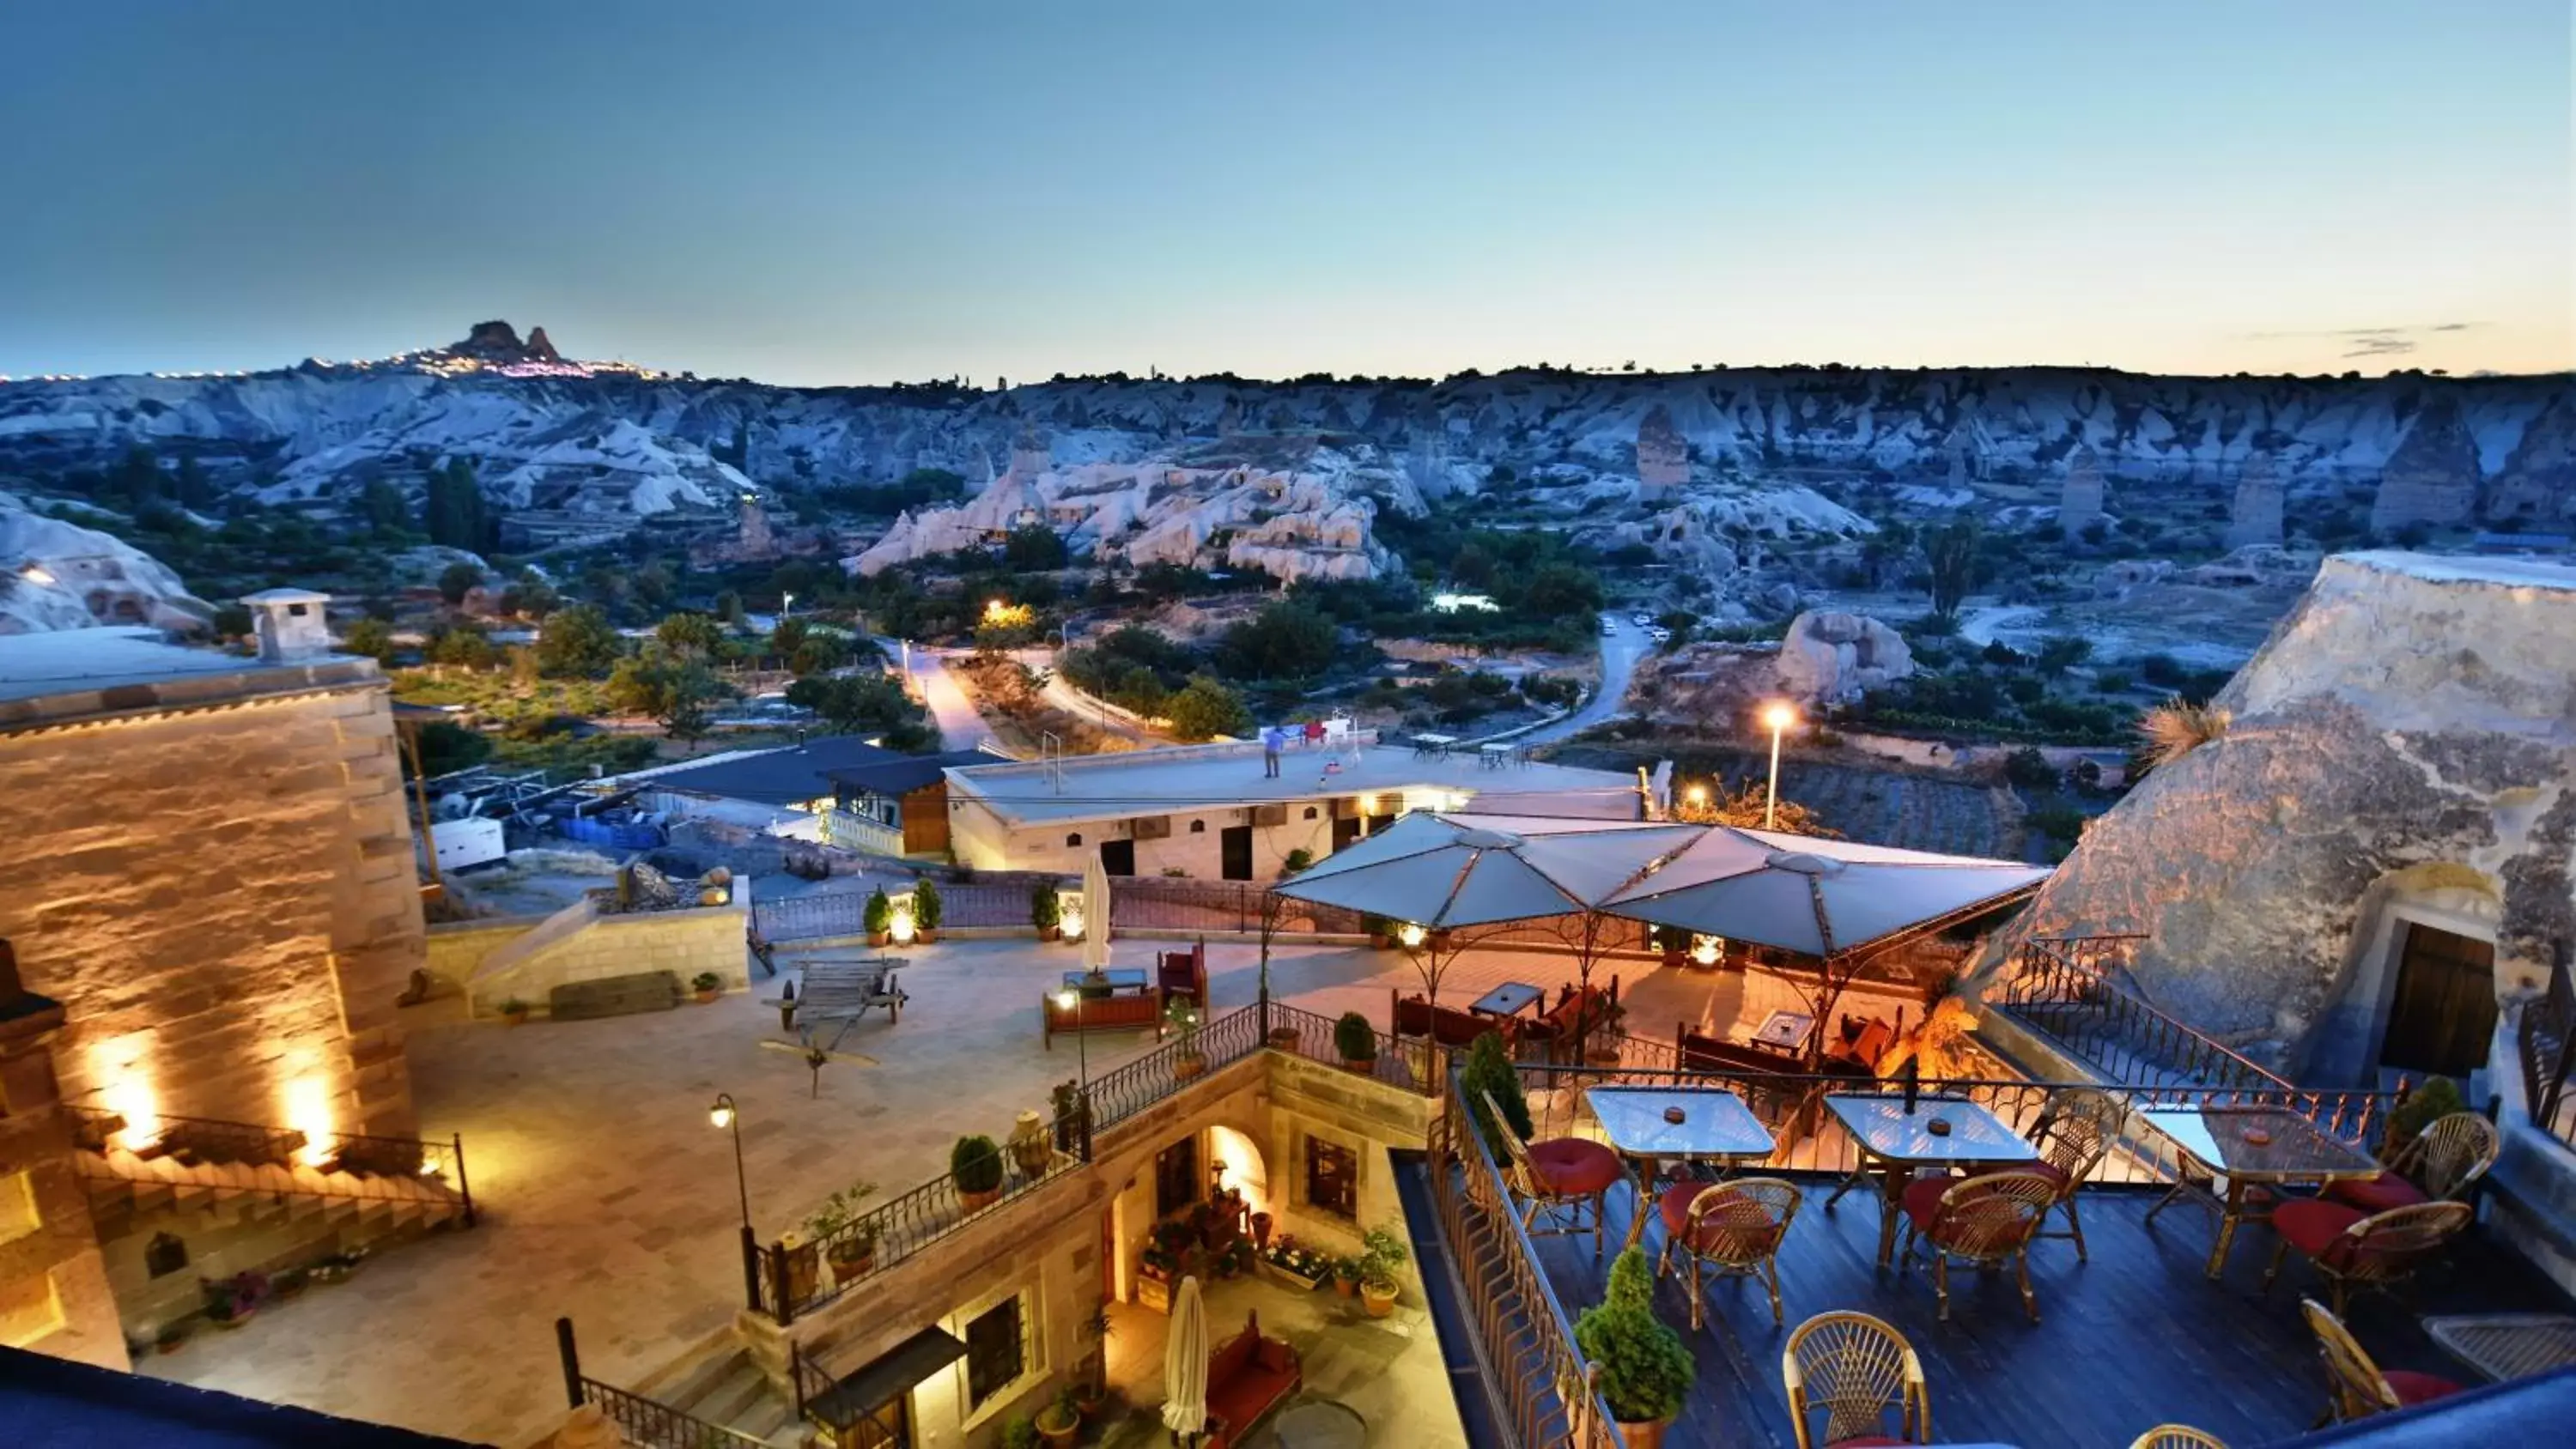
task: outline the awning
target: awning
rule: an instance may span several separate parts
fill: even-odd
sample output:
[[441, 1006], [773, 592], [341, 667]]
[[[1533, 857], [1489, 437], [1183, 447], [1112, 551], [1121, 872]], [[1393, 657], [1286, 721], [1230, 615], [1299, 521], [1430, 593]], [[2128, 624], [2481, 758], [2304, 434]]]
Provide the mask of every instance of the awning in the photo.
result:
[[806, 1415], [837, 1430], [846, 1430], [916, 1384], [966, 1355], [965, 1343], [936, 1326], [924, 1329], [855, 1372], [838, 1378], [831, 1390], [806, 1401]]
[[1980, 913], [2033, 892], [2050, 870], [2018, 862], [1946, 855], [1719, 825], [1654, 873], [1602, 898], [1600, 908], [1611, 914], [1701, 934], [1747, 941], [1822, 959], [1839, 956]]
[[1701, 836], [1704, 826], [1539, 817], [1415, 812], [1272, 888], [1283, 896], [1440, 929], [1579, 913]]

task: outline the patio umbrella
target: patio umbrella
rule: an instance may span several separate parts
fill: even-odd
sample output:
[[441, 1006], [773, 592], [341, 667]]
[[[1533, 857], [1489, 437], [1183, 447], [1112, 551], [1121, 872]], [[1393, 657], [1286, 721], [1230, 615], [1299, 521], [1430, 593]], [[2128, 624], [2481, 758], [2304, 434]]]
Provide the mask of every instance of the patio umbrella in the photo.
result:
[[1088, 860], [1084, 873], [1082, 903], [1084, 932], [1081, 945], [1082, 963], [1087, 970], [1095, 972], [1106, 970], [1110, 961], [1109, 934], [1111, 903], [1106, 871], [1097, 855]]
[[1432, 931], [1584, 912], [1664, 858], [1683, 850], [1707, 830], [1703, 826], [1657, 822], [1612, 822], [1551, 817], [1413, 812], [1383, 831], [1336, 851], [1320, 863], [1272, 888], [1283, 896], [1413, 923]]
[[1606, 913], [1700, 934], [1752, 942], [1817, 958], [1834, 958], [1978, 913], [2036, 889], [2051, 872], [2025, 863], [1923, 852], [1718, 825], [1658, 869], [1609, 893], [1597, 902]]
[[1184, 1276], [1173, 1296], [1165, 1356], [1165, 1404], [1161, 1415], [1168, 1430], [1177, 1435], [1197, 1435], [1205, 1432], [1210, 1351], [1206, 1314], [1197, 1277]]

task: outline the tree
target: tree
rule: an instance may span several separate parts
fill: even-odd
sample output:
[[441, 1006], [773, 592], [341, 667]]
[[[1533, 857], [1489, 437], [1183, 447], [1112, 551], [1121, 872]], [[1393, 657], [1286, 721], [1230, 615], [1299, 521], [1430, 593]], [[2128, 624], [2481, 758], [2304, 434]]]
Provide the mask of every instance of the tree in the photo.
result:
[[[1694, 785], [1685, 787], [1672, 809], [1674, 819], [1690, 823], [1715, 824], [1754, 829], [1765, 828], [1768, 780], [1747, 780], [1741, 789], [1729, 795], [1719, 780], [1715, 789]], [[1838, 832], [1826, 826], [1814, 811], [1785, 795], [1769, 813], [1772, 823], [1769, 828], [1781, 833], [1840, 839]]]
[[421, 771], [432, 778], [481, 763], [493, 753], [494, 746], [490, 738], [482, 733], [444, 720], [430, 720], [419, 726], [416, 745]]
[[476, 551], [485, 546], [486, 516], [481, 492], [471, 463], [460, 456], [428, 472], [422, 518], [423, 529], [435, 544]]
[[1240, 735], [1249, 731], [1253, 720], [1239, 696], [1212, 677], [1203, 675], [1193, 678], [1186, 687], [1169, 697], [1164, 712], [1175, 734], [1183, 740], [1203, 740], [1219, 734]]
[[682, 612], [667, 615], [656, 628], [656, 641], [675, 656], [709, 658], [718, 653], [723, 641], [723, 629], [712, 616], [692, 612]]
[[372, 534], [380, 540], [411, 533], [412, 518], [410, 508], [399, 489], [385, 479], [372, 479], [366, 483], [361, 495], [360, 512]]
[[483, 571], [474, 564], [458, 561], [447, 566], [438, 576], [437, 587], [444, 602], [452, 607], [462, 605], [468, 593], [482, 583]]
[[727, 589], [717, 595], [714, 602], [714, 614], [728, 629], [738, 629], [744, 627], [745, 615], [743, 602], [740, 593]]
[[608, 672], [622, 653], [622, 643], [598, 605], [584, 604], [555, 612], [546, 618], [537, 647], [538, 665], [545, 676], [552, 678], [596, 678]]
[[1256, 617], [1232, 625], [1221, 638], [1216, 655], [1221, 668], [1232, 678], [1294, 680], [1321, 674], [1331, 664], [1338, 650], [1338, 633], [1332, 622], [1321, 613], [1297, 603], [1280, 602], [1266, 606]]
[[557, 610], [560, 604], [560, 597], [556, 590], [532, 568], [522, 567], [503, 591], [498, 604], [502, 612], [517, 617], [542, 620]]
[[439, 631], [430, 639], [427, 656], [432, 663], [478, 669], [492, 668], [501, 658], [485, 631], [479, 626], [462, 623]]
[[810, 634], [788, 657], [788, 668], [799, 677], [828, 673], [845, 662], [846, 654], [842, 641], [835, 635], [817, 632]]
[[394, 659], [395, 645], [390, 626], [380, 619], [365, 616], [347, 630], [341, 645], [348, 653], [374, 658], [381, 666], [391, 667]]
[[785, 697], [789, 703], [814, 711], [829, 727], [840, 733], [878, 735], [888, 748], [917, 751], [937, 746], [937, 735], [927, 727], [923, 708], [909, 697], [890, 674], [862, 673], [837, 676], [804, 677], [789, 686]]
[[1978, 580], [1978, 527], [1972, 519], [1964, 519], [1926, 531], [1921, 543], [1925, 564], [1922, 582], [1930, 598], [1931, 612], [1938, 619], [1955, 620], [1967, 595]]
[[731, 692], [700, 660], [678, 655], [656, 646], [639, 655], [619, 661], [607, 684], [607, 696], [614, 707], [626, 712], [650, 716], [660, 722], [670, 737], [684, 741], [702, 737], [710, 721], [710, 707]]
[[2074, 635], [2052, 635], [2043, 640], [2036, 656], [2037, 663], [2044, 673], [2055, 676], [2084, 663], [2091, 657], [2094, 647], [2093, 641], [2086, 637]]
[[1013, 529], [1006, 537], [1003, 547], [1003, 562], [1011, 571], [1024, 573], [1062, 568], [1068, 560], [1068, 552], [1063, 540], [1050, 528], [1037, 523]]
[[810, 638], [810, 630], [806, 622], [789, 616], [778, 619], [772, 630], [769, 641], [769, 652], [783, 660], [793, 655]]

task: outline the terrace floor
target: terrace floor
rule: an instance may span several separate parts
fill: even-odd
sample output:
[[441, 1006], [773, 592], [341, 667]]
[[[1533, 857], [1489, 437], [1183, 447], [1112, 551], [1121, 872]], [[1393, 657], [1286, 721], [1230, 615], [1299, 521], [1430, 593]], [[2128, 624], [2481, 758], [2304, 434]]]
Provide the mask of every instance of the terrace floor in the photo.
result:
[[[2070, 1240], [2042, 1239], [2030, 1261], [2042, 1321], [2028, 1321], [2009, 1271], [1985, 1275], [1953, 1266], [1951, 1321], [1940, 1322], [1928, 1268], [1877, 1269], [1878, 1204], [1858, 1188], [1829, 1213], [1822, 1208], [1835, 1179], [1812, 1177], [1780, 1262], [1786, 1329], [1774, 1329], [1762, 1290], [1745, 1279], [1719, 1279], [1706, 1288], [1706, 1327], [1689, 1331], [1685, 1278], [1668, 1273], [1656, 1291], [1660, 1315], [1683, 1334], [1700, 1367], [1694, 1393], [1670, 1443], [1794, 1446], [1780, 1364], [1788, 1332], [1814, 1313], [1863, 1310], [1896, 1325], [1922, 1358], [1936, 1443], [2002, 1443], [2029, 1449], [2122, 1449], [2159, 1422], [2187, 1422], [2244, 1449], [2303, 1433], [2325, 1407], [2324, 1373], [2298, 1301], [2316, 1282], [2294, 1256], [2268, 1297], [2259, 1288], [2274, 1237], [2260, 1226], [2241, 1230], [2223, 1280], [2203, 1276], [2215, 1221], [2183, 1202], [2145, 1223], [2155, 1192], [2128, 1188], [2088, 1190], [2084, 1211], [2091, 1262], [2079, 1262]], [[2405, 1302], [2382, 1294], [2356, 1299], [2346, 1321], [2384, 1368], [2418, 1369], [2475, 1384], [2477, 1378], [2423, 1335], [2418, 1313], [2568, 1311], [2568, 1302], [2519, 1261], [2475, 1238], [2460, 1245], [2449, 1268], [2427, 1273]], [[1538, 1238], [1539, 1259], [1569, 1319], [1600, 1299], [1608, 1272], [1586, 1236]], [[1612, 1190], [1608, 1256], [1615, 1256], [1634, 1194]], [[1643, 1244], [1650, 1258], [1664, 1240], [1656, 1223]]]

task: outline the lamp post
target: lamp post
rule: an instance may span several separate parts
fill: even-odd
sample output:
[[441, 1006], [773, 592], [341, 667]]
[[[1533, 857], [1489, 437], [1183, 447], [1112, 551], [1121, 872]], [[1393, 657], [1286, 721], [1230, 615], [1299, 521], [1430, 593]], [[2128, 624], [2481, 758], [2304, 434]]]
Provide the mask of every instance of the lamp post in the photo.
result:
[[1084, 994], [1077, 988], [1068, 987], [1060, 990], [1056, 998], [1057, 1007], [1074, 1012], [1077, 1044], [1078, 1072], [1082, 1097], [1087, 1101], [1087, 1043], [1084, 1028]]
[[1773, 830], [1776, 818], [1777, 788], [1782, 737], [1786, 729], [1797, 723], [1798, 716], [1794, 708], [1785, 702], [1775, 702], [1764, 707], [1760, 720], [1771, 732], [1769, 779], [1766, 793], [1764, 830]]
[[709, 1112], [710, 1124], [719, 1129], [729, 1129], [732, 1134], [744, 1233], [748, 1236], [752, 1230], [748, 1202], [747, 1179], [744, 1165], [737, 1107], [729, 1093], [719, 1093]]

